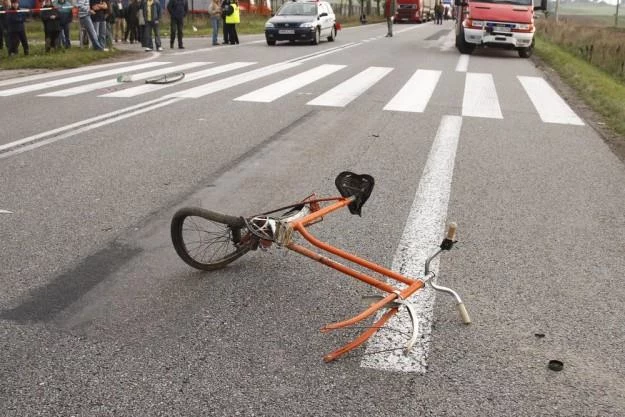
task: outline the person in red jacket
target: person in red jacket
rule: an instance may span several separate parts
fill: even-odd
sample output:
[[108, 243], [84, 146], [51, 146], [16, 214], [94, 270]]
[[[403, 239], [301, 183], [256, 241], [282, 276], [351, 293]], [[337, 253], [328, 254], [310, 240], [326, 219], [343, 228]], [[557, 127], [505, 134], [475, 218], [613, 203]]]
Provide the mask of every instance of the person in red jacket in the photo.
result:
[[396, 7], [395, 0], [386, 0], [384, 8], [384, 15], [387, 21], [387, 32], [386, 37], [393, 37], [393, 18], [396, 11]]

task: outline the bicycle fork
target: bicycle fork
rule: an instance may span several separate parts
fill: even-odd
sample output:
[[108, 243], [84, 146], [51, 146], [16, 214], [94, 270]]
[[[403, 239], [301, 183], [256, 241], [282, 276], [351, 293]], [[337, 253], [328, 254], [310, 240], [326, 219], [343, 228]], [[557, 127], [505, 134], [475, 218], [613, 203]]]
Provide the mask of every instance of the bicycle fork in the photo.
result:
[[[385, 313], [369, 328], [353, 340], [342, 347], [324, 356], [324, 362], [330, 362], [361, 345], [378, 331], [393, 316], [398, 313], [400, 306], [405, 306], [411, 319], [412, 327], [412, 335], [404, 350], [405, 354], [409, 352], [416, 342], [419, 334], [418, 329], [419, 324], [416, 310], [413, 304], [407, 301], [410, 296], [425, 286], [428, 281], [434, 290], [452, 295], [455, 299], [460, 316], [464, 324], [471, 324], [471, 319], [461, 298], [456, 292], [449, 288], [437, 285], [431, 280], [436, 276], [430, 269], [430, 262], [444, 251], [450, 250], [455, 242], [456, 227], [454, 223], [450, 224], [447, 234], [437, 251], [427, 258], [425, 265], [424, 277], [420, 279], [414, 279], [406, 277], [398, 273], [339, 249], [317, 239], [306, 230], [306, 226], [317, 213], [312, 213], [309, 217], [296, 221], [288, 223], [285, 227], [289, 228], [288, 238], [283, 241], [283, 245], [294, 251], [373, 286], [387, 293], [385, 296], [373, 296], [368, 298], [375, 301], [369, 307], [354, 317], [324, 326], [320, 331], [325, 332], [353, 325], [369, 317], [379, 310], [388, 309]], [[377, 279], [292, 242], [290, 238], [293, 231], [297, 231], [311, 244], [325, 251], [357, 264], [365, 268], [393, 279], [406, 286], [402, 289]], [[324, 214], [345, 205], [345, 201], [340, 201], [326, 209]]]

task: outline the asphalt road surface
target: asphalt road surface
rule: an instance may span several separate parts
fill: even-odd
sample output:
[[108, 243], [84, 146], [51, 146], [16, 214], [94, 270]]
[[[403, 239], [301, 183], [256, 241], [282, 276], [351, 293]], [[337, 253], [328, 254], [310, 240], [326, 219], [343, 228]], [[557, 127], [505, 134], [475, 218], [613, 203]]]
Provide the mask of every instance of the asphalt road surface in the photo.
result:
[[[269, 48], [261, 36], [242, 36], [239, 46], [209, 47], [210, 39], [188, 39], [186, 51], [138, 52], [122, 63], [0, 80], [0, 246], [0, 416], [625, 416], [624, 291], [625, 251], [625, 171], [622, 163], [577, 111], [534, 64], [510, 51], [479, 51], [463, 58], [454, 48], [452, 24], [396, 25], [394, 38], [385, 38], [385, 25], [368, 25], [342, 30], [336, 40], [315, 46], [283, 43]], [[220, 271], [194, 271], [176, 256], [169, 235], [170, 218], [179, 206], [198, 206], [235, 215], [249, 215], [299, 200], [310, 194], [335, 195], [334, 176], [345, 170], [373, 175], [377, 184], [360, 217], [339, 211], [310, 229], [318, 238], [411, 276], [422, 274], [424, 256], [438, 245], [446, 223], [457, 222], [459, 243], [434, 265], [438, 282], [460, 293], [474, 322], [463, 326], [449, 296], [427, 292], [417, 303], [421, 320], [419, 344], [408, 356], [401, 353], [402, 341], [389, 329], [361, 348], [327, 365], [321, 357], [353, 338], [362, 328], [321, 334], [322, 325], [349, 317], [364, 308], [360, 298], [380, 291], [281, 248], [252, 252]], [[186, 78], [167, 85], [145, 85], [146, 77], [182, 70]], [[549, 370], [546, 364], [555, 359], [564, 363], [562, 371]]]

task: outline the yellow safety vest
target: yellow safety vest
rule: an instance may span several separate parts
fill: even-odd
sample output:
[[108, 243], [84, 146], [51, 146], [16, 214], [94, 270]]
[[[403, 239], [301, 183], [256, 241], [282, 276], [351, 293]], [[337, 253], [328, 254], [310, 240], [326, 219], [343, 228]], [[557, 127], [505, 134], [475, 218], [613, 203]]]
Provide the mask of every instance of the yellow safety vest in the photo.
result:
[[226, 16], [225, 22], [228, 24], [236, 24], [240, 23], [240, 19], [239, 8], [238, 4], [234, 3], [231, 3], [231, 7], [233, 7], [233, 11], [232, 15]]

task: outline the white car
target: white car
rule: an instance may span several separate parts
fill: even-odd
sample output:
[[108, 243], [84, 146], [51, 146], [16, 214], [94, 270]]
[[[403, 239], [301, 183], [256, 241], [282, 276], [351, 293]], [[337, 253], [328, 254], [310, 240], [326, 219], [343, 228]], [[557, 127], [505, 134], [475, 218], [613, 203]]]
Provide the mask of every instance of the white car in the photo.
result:
[[314, 45], [318, 44], [322, 38], [327, 38], [328, 41], [334, 41], [338, 31], [334, 13], [330, 4], [325, 1], [290, 1], [283, 4], [275, 15], [274, 15], [265, 23], [265, 30], [266, 40], [268, 45], [275, 45], [276, 41], [287, 40], [291, 42], [300, 41], [307, 41]]

